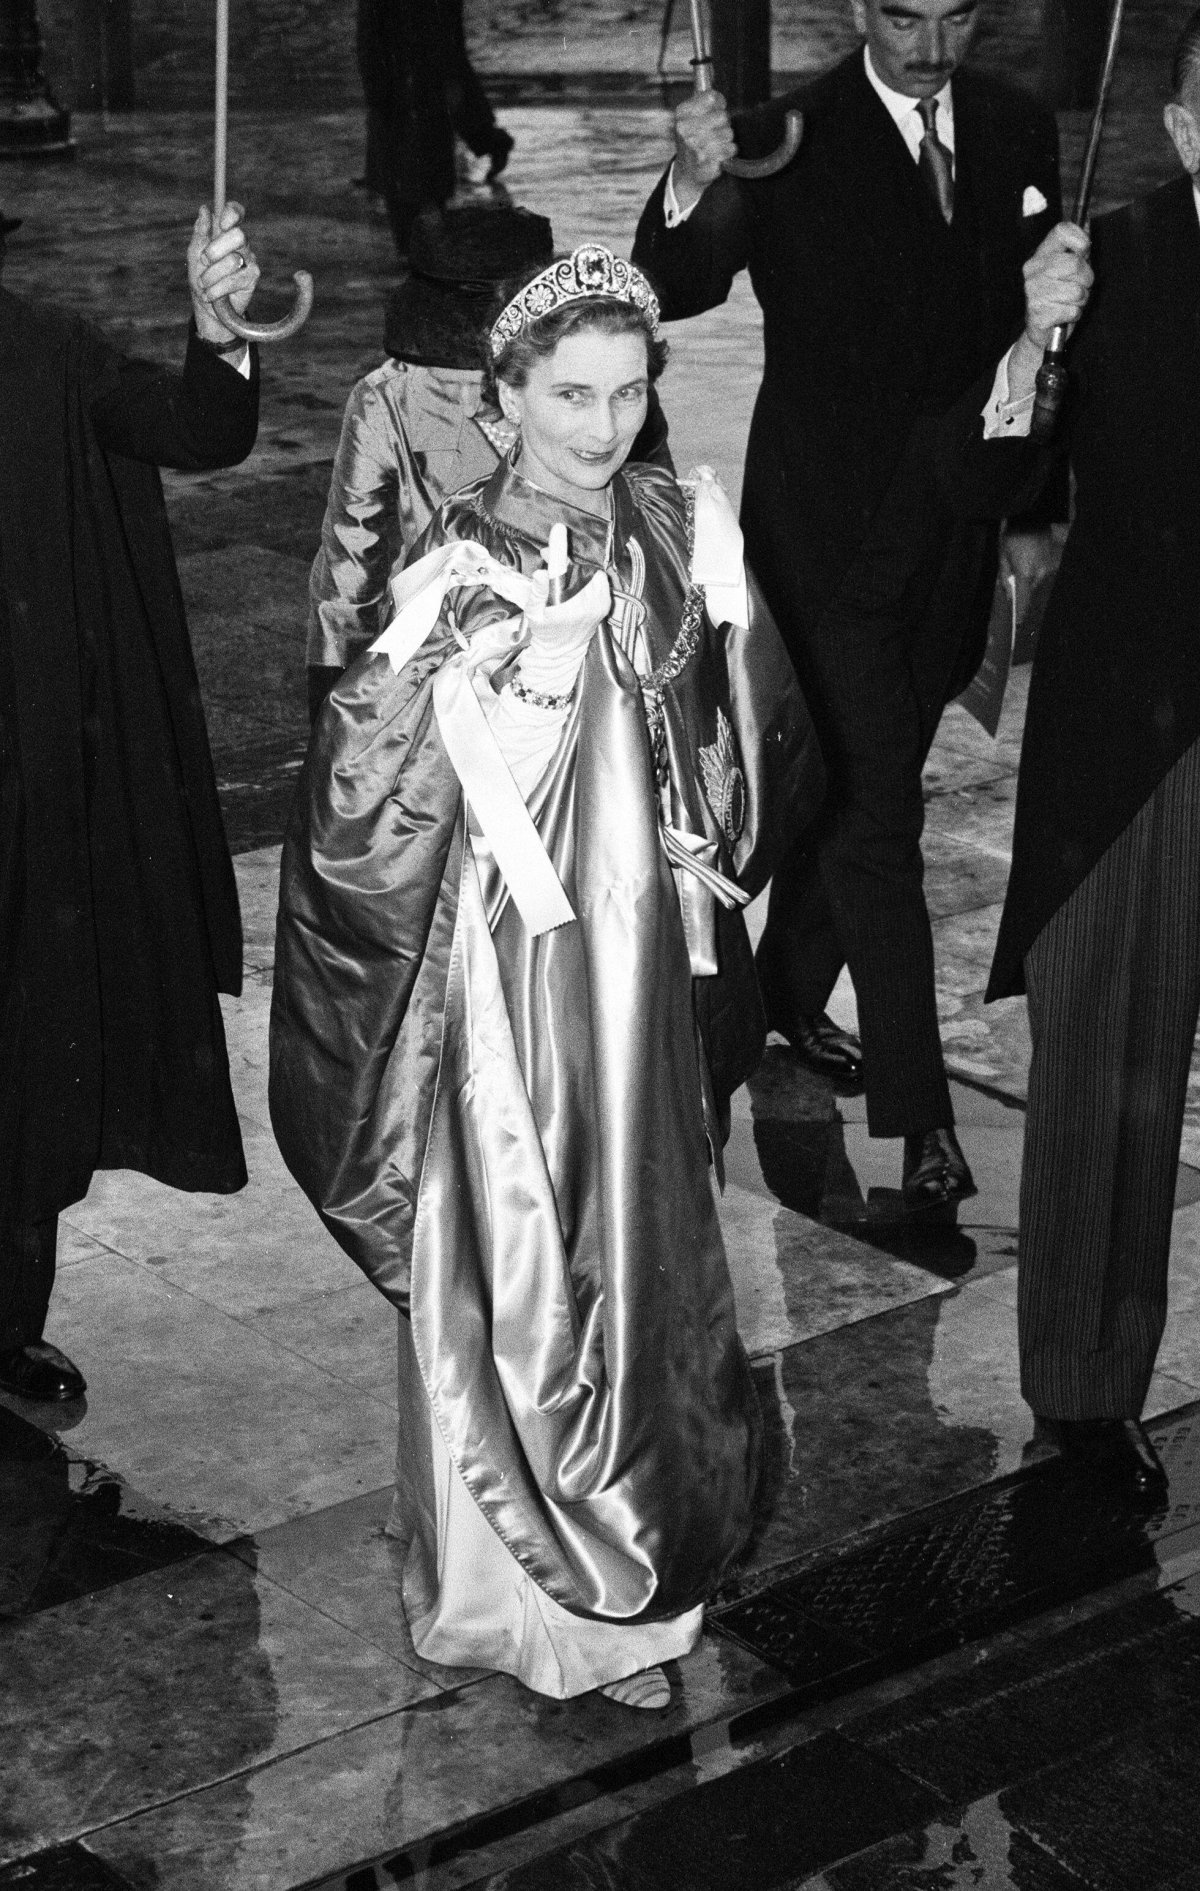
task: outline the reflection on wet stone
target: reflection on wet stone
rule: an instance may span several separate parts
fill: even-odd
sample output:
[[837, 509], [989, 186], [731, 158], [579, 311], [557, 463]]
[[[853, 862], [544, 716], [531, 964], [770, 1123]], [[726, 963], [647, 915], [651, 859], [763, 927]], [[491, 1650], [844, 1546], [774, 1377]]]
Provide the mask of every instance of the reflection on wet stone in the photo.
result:
[[77, 1843], [54, 1847], [0, 1868], [0, 1891], [59, 1891], [132, 1891], [129, 1881]]
[[984, 1885], [991, 1891], [1088, 1891], [1082, 1880], [1008, 1821], [996, 1801], [968, 1808], [960, 1824], [938, 1820], [919, 1832], [909, 1833], [872, 1849], [860, 1858], [822, 1874], [821, 1879], [800, 1891], [857, 1891], [965, 1891]]
[[929, 1790], [868, 1753], [857, 1751], [837, 1734], [823, 1734], [759, 1764], [706, 1783], [643, 1818], [632, 1819], [486, 1883], [496, 1891], [628, 1891], [781, 1891], [822, 1861], [868, 1844], [936, 1811], [939, 1803]]
[[851, 1226], [860, 1239], [898, 1259], [906, 1260], [947, 1281], [957, 1281], [974, 1271], [979, 1249], [972, 1235], [957, 1224], [965, 1205], [949, 1203], [915, 1212], [907, 1207], [899, 1190], [872, 1188], [868, 1193], [865, 1218], [857, 1223], [848, 1223], [830, 1214], [830, 1226]]
[[944, 1296], [936, 1294], [786, 1349], [770, 1361], [754, 1361], [755, 1382], [764, 1416], [766, 1466], [757, 1533], [737, 1572], [738, 1579], [913, 1508], [987, 1481], [994, 1469], [997, 1448], [994, 1430], [943, 1421], [930, 1398], [930, 1376]]
[[[959, 1083], [952, 1084], [957, 1113], [968, 1121], [961, 1131], [980, 1186], [979, 1196], [963, 1202], [915, 1207], [906, 1201], [899, 1186], [901, 1142], [876, 1141], [867, 1135], [860, 1100], [850, 1107], [838, 1100], [829, 1081], [808, 1071], [786, 1047], [772, 1044], [748, 1085], [754, 1154], [748, 1159], [739, 1146], [737, 1122], [729, 1158], [730, 1179], [767, 1191], [782, 1207], [950, 1282], [1015, 1260], [1016, 1193], [1019, 1168], [1020, 1110], [1002, 1106]], [[998, 1125], [988, 1120], [999, 1112], [1010, 1119]], [[892, 1184], [875, 1179], [895, 1172]], [[751, 1161], [756, 1174], [746, 1177]]]
[[[764, 1181], [783, 1206], [815, 1220], [820, 1220], [826, 1200], [830, 1166], [835, 1160], [834, 1151], [840, 1145], [844, 1167], [844, 1143], [839, 1122], [786, 1124], [776, 1121], [755, 1121], [754, 1139]], [[853, 1184], [853, 1173], [849, 1170], [849, 1180]]]
[[143, 1572], [199, 1554], [209, 1546], [191, 1530], [136, 1505], [119, 1479], [102, 1467], [72, 1459], [56, 1438], [33, 1426], [7, 1407], [0, 1406], [0, 1619], [28, 1615], [124, 1581]]
[[[203, 1781], [231, 1776], [228, 1789], [241, 1808], [231, 1831], [239, 1830], [253, 1808], [254, 1764], [272, 1750], [280, 1707], [269, 1652], [262, 1642], [260, 1605], [254, 1572], [242, 1561], [218, 1551], [126, 1582], [119, 1591], [86, 1596], [67, 1608], [9, 1625], [4, 1646], [6, 1685], [0, 1697], [0, 1740], [5, 1752], [6, 1815], [0, 1839], [9, 1855], [33, 1852], [66, 1830], [79, 1829], [83, 1807], [88, 1828], [110, 1825], [149, 1804], [191, 1792]], [[175, 1882], [171, 1864], [135, 1852], [123, 1854], [119, 1867], [144, 1891]], [[213, 1886], [237, 1883], [238, 1843], [233, 1836], [214, 1858]], [[43, 1703], [61, 1702], [61, 1713], [47, 1716]]]
[[916, 1700], [869, 1713], [856, 1725], [856, 1738], [879, 1754], [893, 1757], [955, 1804], [974, 1800], [1088, 1748], [1095, 1742], [1110, 1740], [1156, 1718], [1165, 1721], [1200, 1708], [1200, 1624], [1180, 1618], [1168, 1594], [1156, 1594], [1061, 1631], [1052, 1640], [998, 1653], [990, 1664], [989, 1687], [983, 1695], [969, 1675], [938, 1683]]

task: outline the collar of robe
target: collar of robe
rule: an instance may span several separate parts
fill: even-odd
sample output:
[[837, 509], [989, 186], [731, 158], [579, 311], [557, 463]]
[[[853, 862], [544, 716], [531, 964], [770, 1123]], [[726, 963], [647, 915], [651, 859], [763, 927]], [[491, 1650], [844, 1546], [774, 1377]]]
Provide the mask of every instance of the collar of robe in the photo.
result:
[[480, 497], [483, 510], [506, 532], [539, 549], [548, 542], [551, 525], [562, 522], [567, 528], [572, 563], [606, 569], [620, 558], [634, 525], [636, 513], [629, 487], [620, 470], [615, 473], [606, 490], [611, 497], [611, 514], [599, 515], [551, 494], [527, 479], [517, 468], [520, 445], [519, 440], [485, 483]]

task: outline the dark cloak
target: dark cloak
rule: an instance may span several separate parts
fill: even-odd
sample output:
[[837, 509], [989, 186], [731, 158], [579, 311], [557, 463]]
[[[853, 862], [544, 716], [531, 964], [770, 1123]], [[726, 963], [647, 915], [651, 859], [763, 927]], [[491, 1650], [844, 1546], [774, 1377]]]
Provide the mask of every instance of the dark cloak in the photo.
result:
[[1200, 412], [1200, 234], [1191, 178], [1185, 176], [1092, 224], [1095, 291], [1068, 353], [1070, 388], [1058, 437], [1050, 449], [1026, 440], [983, 440], [980, 413], [991, 387], [991, 372], [969, 392], [947, 423], [942, 475], [958, 508], [993, 515], [1022, 507], [1067, 451], [1076, 480], [1076, 514], [1037, 642], [1020, 764], [1011, 873], [987, 996], [994, 999], [1024, 991], [1023, 960], [1033, 942], [1200, 734], [1200, 668], [1195, 657], [1200, 620], [1200, 471], [1194, 423]]
[[195, 472], [234, 464], [250, 453], [257, 429], [257, 366], [248, 381], [191, 335], [183, 374], [121, 358], [90, 325], [0, 293], [0, 1224], [50, 1215], [85, 1195], [95, 1168], [132, 1167], [175, 1187], [229, 1192], [246, 1181], [217, 993], [241, 990], [241, 931], [234, 875], [221, 821], [199, 689], [157, 466]]

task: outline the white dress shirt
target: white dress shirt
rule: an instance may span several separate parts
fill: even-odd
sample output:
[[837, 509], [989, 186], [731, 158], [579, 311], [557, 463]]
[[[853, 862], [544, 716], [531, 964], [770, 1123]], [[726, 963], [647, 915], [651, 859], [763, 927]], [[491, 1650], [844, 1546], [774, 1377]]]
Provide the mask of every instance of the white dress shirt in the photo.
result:
[[[868, 47], [864, 45], [864, 63], [867, 78], [897, 126], [914, 163], [919, 161], [919, 148], [925, 134], [924, 124], [919, 109], [920, 101], [908, 95], [897, 92], [885, 84], [875, 70]], [[953, 175], [955, 147], [954, 116], [950, 81], [934, 96], [938, 107], [935, 123], [937, 138], [950, 154]]]
[[[868, 46], [863, 46], [865, 72], [868, 80], [894, 121], [914, 162], [918, 161], [920, 144], [925, 134], [918, 101], [887, 86], [876, 73]], [[950, 154], [952, 175], [954, 171], [955, 135], [951, 83], [947, 83], [936, 95], [938, 110], [935, 127], [939, 140]], [[672, 164], [664, 191], [664, 221], [667, 228], [673, 228], [686, 221], [695, 207], [694, 203], [686, 209], [680, 208], [673, 184], [674, 168]]]
[[[1015, 438], [1028, 437], [1035, 398], [1034, 392], [1016, 401], [1009, 400], [1009, 365], [1012, 352], [1010, 347], [999, 364], [991, 391], [982, 413], [984, 424], [983, 439], [990, 440], [1002, 437]], [[1198, 219], [1200, 221], [1200, 184], [1193, 183], [1193, 197]]]

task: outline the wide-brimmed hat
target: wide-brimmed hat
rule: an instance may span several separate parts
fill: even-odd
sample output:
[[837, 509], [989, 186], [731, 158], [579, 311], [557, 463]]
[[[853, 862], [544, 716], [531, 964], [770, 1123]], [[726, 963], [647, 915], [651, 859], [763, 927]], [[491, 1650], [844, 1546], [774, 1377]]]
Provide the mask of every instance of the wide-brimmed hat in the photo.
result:
[[0, 210], [0, 240], [21, 227], [23, 220], [19, 218], [13, 219], [8, 217]]
[[481, 365], [481, 347], [497, 286], [553, 260], [553, 232], [548, 219], [519, 207], [491, 203], [454, 205], [421, 214], [413, 224], [408, 251], [410, 275], [389, 300], [385, 321], [385, 347], [390, 355], [416, 364], [452, 368], [473, 368]]

